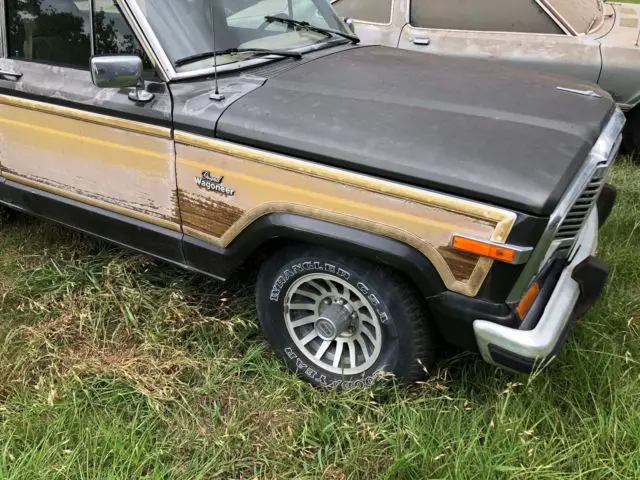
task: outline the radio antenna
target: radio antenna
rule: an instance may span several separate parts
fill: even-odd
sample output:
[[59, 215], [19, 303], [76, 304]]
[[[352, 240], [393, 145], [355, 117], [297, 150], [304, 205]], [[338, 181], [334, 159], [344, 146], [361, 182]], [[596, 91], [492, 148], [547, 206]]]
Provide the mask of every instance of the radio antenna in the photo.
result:
[[214, 63], [214, 75], [215, 91], [208, 97], [212, 100], [217, 101], [221, 101], [225, 99], [224, 94], [221, 94], [219, 90], [218, 73], [217, 59], [216, 40], [215, 41], [216, 33], [215, 17], [214, 13], [215, 7], [212, 1], [211, 5], [210, 3], [211, 8], [212, 30], [213, 28], [212, 36], [214, 56], [213, 55]]

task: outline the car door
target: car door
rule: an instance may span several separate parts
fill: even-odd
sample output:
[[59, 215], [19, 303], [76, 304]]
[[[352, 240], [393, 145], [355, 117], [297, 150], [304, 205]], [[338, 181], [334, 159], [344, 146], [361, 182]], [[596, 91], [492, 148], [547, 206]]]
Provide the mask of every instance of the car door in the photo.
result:
[[399, 44], [401, 48], [442, 55], [462, 57], [490, 59], [527, 66], [538, 70], [568, 75], [594, 82], [598, 80], [601, 67], [601, 57], [598, 41], [583, 35], [573, 35], [535, 0], [409, 0], [410, 4], [408, 23], [402, 31]]
[[89, 68], [91, 55], [134, 53], [144, 55], [115, 0], [31, 0], [27, 2], [7, 1], [4, 6], [6, 11], [6, 45], [0, 63], [0, 154], [4, 184], [0, 190], [1, 200], [26, 210], [135, 248], [176, 261], [181, 261], [181, 231], [176, 192], [175, 159], [171, 128], [171, 100], [167, 85], [154, 78], [152, 68], [147, 88], [155, 96], [147, 104], [129, 100], [129, 89], [100, 89], [93, 85]]
[[332, 0], [332, 6], [341, 17], [351, 19], [355, 28], [355, 32], [364, 44], [380, 44], [392, 47], [397, 47], [401, 29], [406, 24], [407, 9], [405, 0]]

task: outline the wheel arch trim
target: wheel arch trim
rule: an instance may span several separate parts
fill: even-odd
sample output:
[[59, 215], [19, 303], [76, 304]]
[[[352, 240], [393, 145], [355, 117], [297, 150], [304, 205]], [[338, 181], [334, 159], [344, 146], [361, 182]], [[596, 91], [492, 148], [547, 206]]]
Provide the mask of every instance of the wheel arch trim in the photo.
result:
[[[319, 219], [291, 213], [271, 213], [258, 218], [245, 229], [225, 248], [213, 245], [208, 241], [191, 236], [185, 231], [184, 245], [186, 258], [194, 266], [205, 271], [213, 269], [216, 276], [227, 278], [257, 252], [268, 242], [280, 240], [315, 244], [340, 250], [393, 268], [409, 278], [425, 297], [431, 297], [447, 290], [440, 274], [430, 260], [418, 250], [407, 244], [383, 235]], [[206, 252], [218, 257], [218, 261], [207, 260]]]

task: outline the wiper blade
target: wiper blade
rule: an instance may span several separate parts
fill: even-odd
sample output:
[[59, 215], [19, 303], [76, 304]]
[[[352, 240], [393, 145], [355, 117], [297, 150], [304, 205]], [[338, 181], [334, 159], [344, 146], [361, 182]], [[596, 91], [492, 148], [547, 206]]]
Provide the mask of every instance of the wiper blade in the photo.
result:
[[302, 58], [302, 54], [299, 52], [284, 50], [275, 50], [256, 48], [230, 48], [228, 49], [204, 52], [179, 59], [174, 64], [178, 67], [193, 63], [208, 58], [219, 55], [229, 55], [247, 53], [254, 53], [257, 55], [274, 55], [298, 59]]
[[330, 36], [337, 35], [347, 39], [356, 44], [360, 42], [360, 38], [358, 36], [336, 30], [311, 25], [309, 22], [297, 20], [285, 17], [277, 16], [265, 16], [265, 20], [268, 22], [278, 22], [301, 28], [310, 31], [316, 32]]

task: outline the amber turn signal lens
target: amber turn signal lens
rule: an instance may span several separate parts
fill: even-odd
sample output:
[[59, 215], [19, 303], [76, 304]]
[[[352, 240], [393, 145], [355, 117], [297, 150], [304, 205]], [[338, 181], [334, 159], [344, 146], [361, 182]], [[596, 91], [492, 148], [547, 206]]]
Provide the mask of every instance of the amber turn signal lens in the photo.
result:
[[480, 240], [457, 236], [453, 236], [451, 244], [454, 249], [490, 258], [508, 263], [516, 263], [518, 251], [505, 247], [495, 245], [490, 243], [486, 243]]
[[538, 296], [540, 292], [540, 286], [538, 282], [534, 282], [529, 289], [525, 294], [518, 305], [516, 311], [522, 321], [530, 310], [534, 302]]

